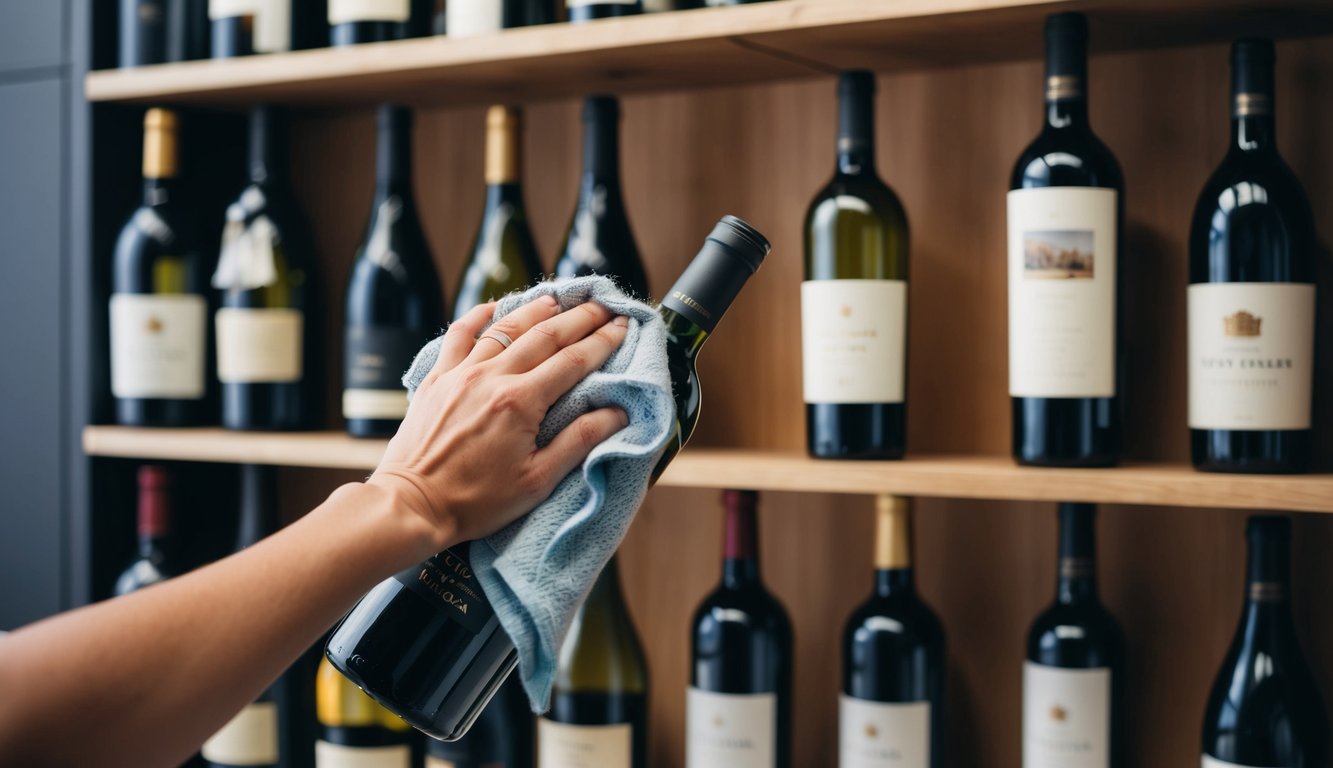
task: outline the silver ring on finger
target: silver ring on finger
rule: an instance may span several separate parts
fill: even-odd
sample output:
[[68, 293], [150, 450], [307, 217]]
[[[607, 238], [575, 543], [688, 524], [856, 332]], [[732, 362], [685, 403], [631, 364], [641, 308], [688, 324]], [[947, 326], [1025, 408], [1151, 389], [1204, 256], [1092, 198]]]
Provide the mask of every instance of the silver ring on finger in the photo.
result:
[[490, 340], [495, 341], [501, 344], [502, 348], [507, 349], [513, 343], [513, 339], [503, 332], [495, 329], [491, 329], [482, 334], [478, 341], [485, 340]]

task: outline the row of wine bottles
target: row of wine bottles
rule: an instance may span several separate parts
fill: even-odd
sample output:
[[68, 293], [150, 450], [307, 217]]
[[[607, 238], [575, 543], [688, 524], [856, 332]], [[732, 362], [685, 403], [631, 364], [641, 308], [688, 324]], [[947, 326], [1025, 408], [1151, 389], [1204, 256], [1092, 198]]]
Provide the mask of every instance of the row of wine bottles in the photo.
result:
[[496, 32], [502, 29], [556, 22], [558, 8], [563, 8], [568, 21], [575, 23], [647, 12], [742, 4], [760, 0], [119, 0], [119, 66], [123, 68], [194, 59], [220, 58], [439, 35], [465, 37]]
[[[1305, 470], [1310, 462], [1314, 346], [1316, 245], [1311, 208], [1298, 180], [1276, 152], [1274, 122], [1274, 46], [1266, 40], [1239, 40], [1232, 49], [1232, 139], [1229, 152], [1198, 197], [1189, 238], [1188, 335], [1188, 419], [1195, 467], [1208, 471], [1289, 472]], [[1117, 160], [1089, 127], [1087, 92], [1087, 21], [1078, 13], [1048, 17], [1044, 127], [1015, 163], [1008, 195], [1009, 387], [1012, 403], [1012, 452], [1019, 464], [1050, 466], [1112, 466], [1121, 459], [1121, 395], [1127, 375], [1122, 328], [1124, 183]], [[874, 155], [874, 76], [857, 71], [841, 76], [836, 176], [810, 206], [806, 220], [806, 280], [802, 287], [804, 378], [809, 453], [818, 458], [893, 459], [905, 453], [908, 227], [903, 205], [877, 174]]]
[[[721, 581], [696, 609], [691, 627], [691, 682], [686, 694], [686, 765], [692, 768], [766, 768], [791, 766], [793, 631], [785, 609], [764, 586], [759, 565], [757, 493], [726, 490]], [[580, 609], [562, 648], [550, 711], [534, 725], [517, 679], [508, 680], [468, 734], [456, 742], [429, 741], [427, 766], [479, 767], [572, 768], [589, 765], [639, 768], [647, 764], [649, 668], [630, 618], [614, 558]], [[844, 768], [938, 768], [946, 750], [943, 696], [947, 662], [944, 627], [914, 588], [909, 500], [883, 495], [877, 499], [873, 591], [848, 617], [843, 633], [838, 760]], [[1124, 721], [1127, 654], [1118, 622], [1099, 601], [1096, 587], [1094, 507], [1084, 504], [1060, 504], [1056, 599], [1030, 626], [1023, 677], [1023, 765], [1028, 768], [1073, 765], [1115, 768], [1128, 765]], [[1299, 644], [1289, 607], [1289, 522], [1282, 517], [1251, 517], [1245, 601], [1239, 628], [1205, 707], [1202, 740], [1204, 767], [1310, 768], [1327, 764], [1329, 722]], [[352, 685], [323, 659], [314, 686], [319, 731], [314, 756], [320, 766], [409, 766], [417, 758], [411, 729]], [[295, 730], [273, 726], [281, 698], [268, 694], [205, 745], [203, 756], [217, 765], [280, 765], [276, 734]], [[140, 557], [116, 586], [121, 593], [162, 579], [160, 542], [169, 521], [165, 474], [156, 466], [140, 470]], [[238, 550], [273, 530], [272, 470], [244, 467]]]

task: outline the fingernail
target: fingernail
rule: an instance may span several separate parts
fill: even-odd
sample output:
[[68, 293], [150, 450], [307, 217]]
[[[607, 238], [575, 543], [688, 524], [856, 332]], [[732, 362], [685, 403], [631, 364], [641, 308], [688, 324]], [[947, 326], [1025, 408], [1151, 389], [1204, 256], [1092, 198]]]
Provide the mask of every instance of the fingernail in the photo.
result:
[[620, 410], [619, 412], [620, 422], [622, 426], [627, 426], [629, 423], [629, 417], [626, 411]]
[[544, 295], [538, 300], [546, 305], [552, 307], [557, 306], [558, 303], [555, 297], [551, 295]]
[[628, 317], [623, 315], [619, 315], [613, 319], [613, 324], [619, 326], [624, 327], [628, 325]]

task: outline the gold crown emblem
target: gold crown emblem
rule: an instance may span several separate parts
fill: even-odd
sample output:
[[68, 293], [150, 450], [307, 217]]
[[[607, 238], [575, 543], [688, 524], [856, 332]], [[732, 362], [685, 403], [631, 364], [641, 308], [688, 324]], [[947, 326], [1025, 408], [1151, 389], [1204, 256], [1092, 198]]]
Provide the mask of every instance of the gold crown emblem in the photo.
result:
[[878, 728], [873, 724], [867, 723], [864, 728], [865, 734], [868, 738], [873, 739], [877, 738], [879, 734]]
[[1262, 319], [1244, 310], [1241, 310], [1223, 318], [1225, 336], [1234, 337], [1256, 337], [1260, 335]]
[[150, 333], [158, 333], [163, 329], [164, 325], [158, 317], [154, 316], [150, 316], [146, 323], [146, 330]]
[[1051, 720], [1059, 722], [1063, 722], [1067, 720], [1068, 714], [1067, 709], [1057, 705], [1052, 707], [1051, 708], [1049, 713]]

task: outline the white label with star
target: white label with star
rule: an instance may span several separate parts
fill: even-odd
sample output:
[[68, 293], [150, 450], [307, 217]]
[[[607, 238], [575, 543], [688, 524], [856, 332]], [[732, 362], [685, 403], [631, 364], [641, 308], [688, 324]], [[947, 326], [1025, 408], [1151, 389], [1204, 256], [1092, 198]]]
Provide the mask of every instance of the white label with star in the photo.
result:
[[907, 283], [900, 280], [808, 280], [801, 285], [801, 303], [804, 401], [808, 403], [904, 403], [907, 311]]
[[839, 768], [929, 768], [931, 759], [930, 706], [929, 702], [885, 703], [859, 699], [845, 695], [840, 696], [839, 721]]
[[1111, 700], [1111, 671], [1106, 668], [1073, 669], [1050, 667], [1027, 661], [1024, 668], [1023, 709], [1023, 768], [1109, 768]]
[[690, 686], [687, 693], [687, 768], [771, 768], [775, 760], [777, 697], [772, 693], [748, 694], [727, 694], [704, 691]]
[[195, 294], [138, 294], [116, 293], [110, 299], [110, 327], [111, 389], [116, 398], [147, 398], [200, 399], [205, 393], [206, 302], [202, 296]]

